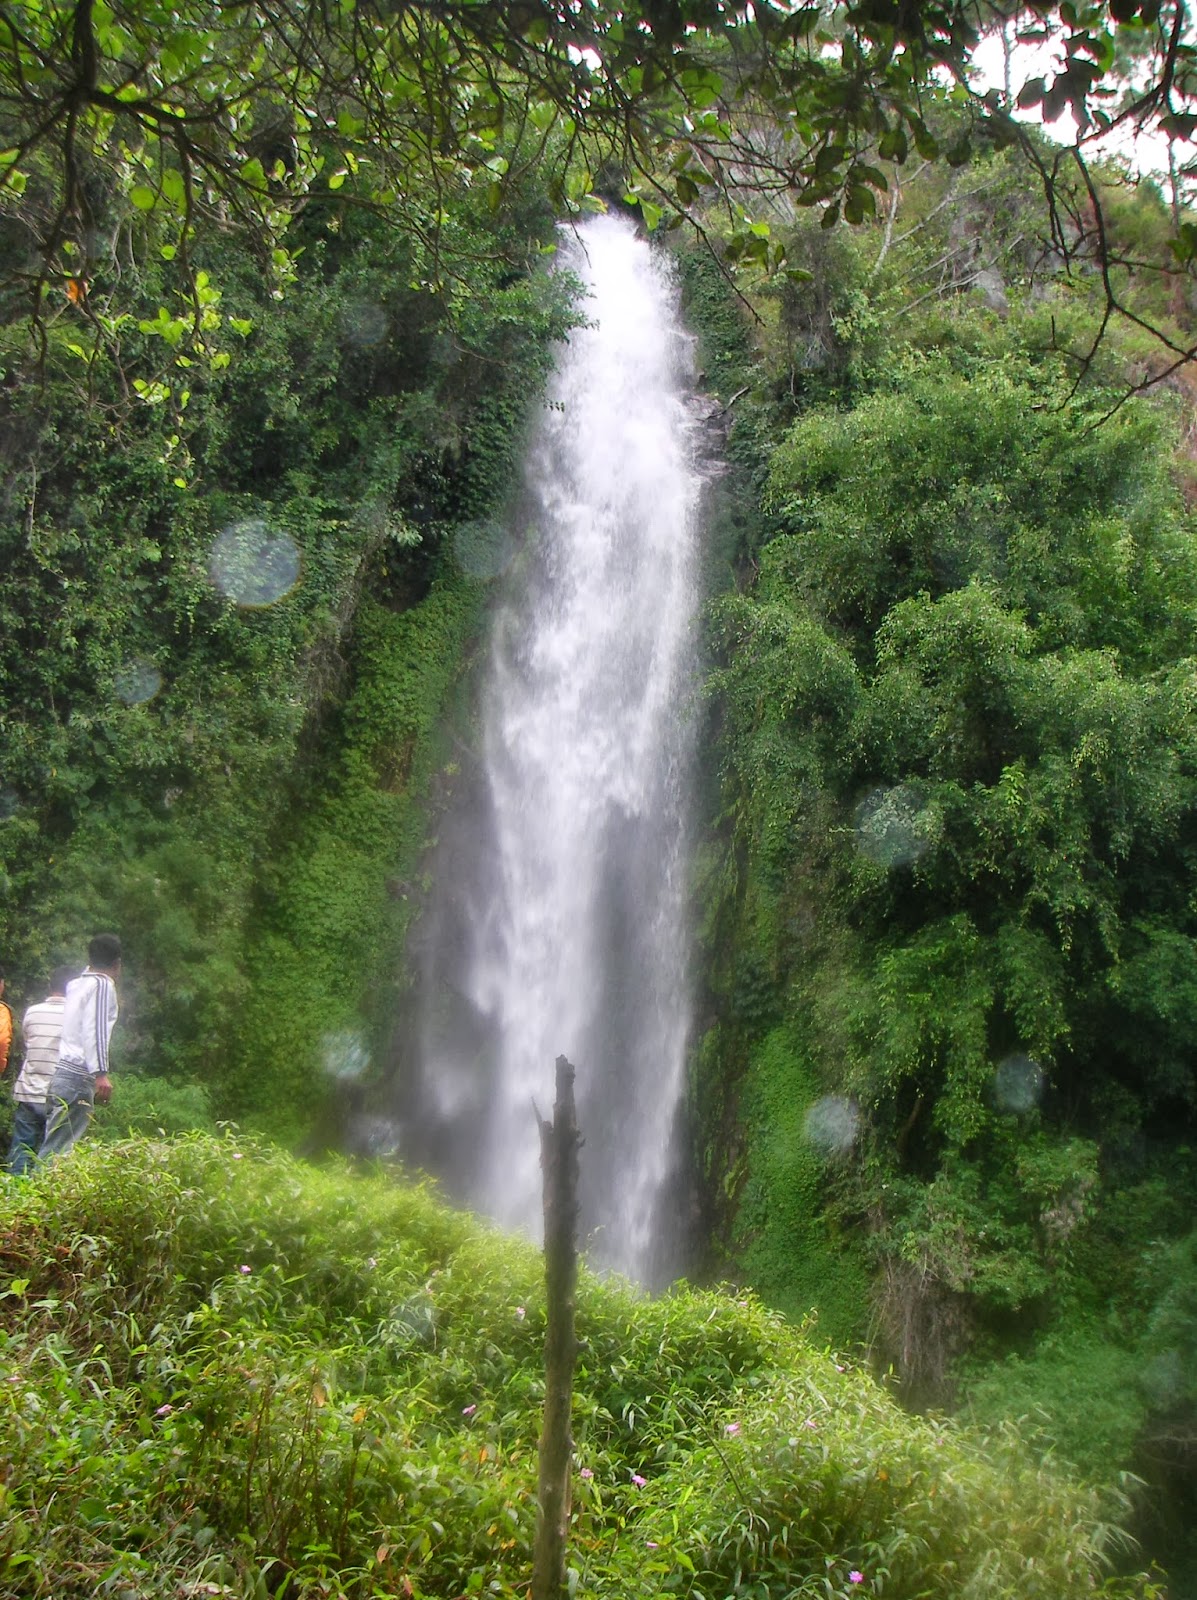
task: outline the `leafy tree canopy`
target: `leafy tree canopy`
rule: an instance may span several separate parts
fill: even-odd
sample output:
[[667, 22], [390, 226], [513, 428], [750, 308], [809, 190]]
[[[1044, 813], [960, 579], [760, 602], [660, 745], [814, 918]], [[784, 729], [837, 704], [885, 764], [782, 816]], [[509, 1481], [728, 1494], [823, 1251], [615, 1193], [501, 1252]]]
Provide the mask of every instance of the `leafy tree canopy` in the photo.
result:
[[[750, 0], [649, 0], [619, 7], [586, 0], [338, 1], [310, 7], [277, 0], [223, 6], [206, 0], [29, 0], [0, 6], [0, 197], [4, 235], [0, 287], [23, 300], [37, 327], [72, 306], [110, 336], [120, 333], [122, 244], [139, 212], [163, 219], [162, 251], [195, 287], [187, 253], [203, 220], [246, 230], [281, 283], [290, 271], [284, 231], [296, 208], [344, 187], [358, 203], [394, 213], [410, 232], [437, 241], [449, 187], [462, 183], [503, 188], [515, 163], [553, 161], [562, 205], [581, 204], [603, 162], [617, 163], [649, 223], [698, 216], [711, 195], [728, 202], [737, 250], [776, 269], [785, 258], [744, 204], [775, 192], [824, 209], [825, 223], [864, 221], [909, 155], [965, 161], [976, 125], [1001, 142], [1028, 138], [1012, 118], [1015, 99], [1053, 119], [1070, 109], [1082, 133], [1074, 161], [1084, 173], [1083, 143], [1117, 124], [1161, 127], [1172, 141], [1193, 136], [1194, 42], [1185, 0], [1112, 0], [1096, 4], [1043, 0], [1012, 15], [975, 0], [864, 0], [843, 7]], [[1059, 37], [1059, 70], [1007, 92], [969, 88], [971, 55], [983, 30], [1007, 22]], [[935, 93], [951, 84], [964, 111], [946, 141], [927, 121]], [[1066, 250], [1093, 232], [1076, 206], [1057, 228]], [[1043, 178], [1054, 195], [1062, 174], [1040, 157]], [[1193, 243], [1182, 225], [1175, 252], [1182, 266]], [[203, 304], [193, 291], [194, 326], [202, 344]], [[1119, 100], [1119, 82], [1139, 85]]]

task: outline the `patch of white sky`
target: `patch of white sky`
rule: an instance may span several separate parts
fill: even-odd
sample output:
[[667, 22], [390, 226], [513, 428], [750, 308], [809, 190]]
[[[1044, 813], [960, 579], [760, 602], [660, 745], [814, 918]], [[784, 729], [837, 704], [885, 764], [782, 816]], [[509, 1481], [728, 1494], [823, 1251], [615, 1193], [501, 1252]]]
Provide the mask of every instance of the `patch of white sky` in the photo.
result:
[[[1021, 121], [1041, 123], [1047, 136], [1063, 147], [1077, 144], [1079, 130], [1071, 111], [1066, 108], [1054, 122], [1044, 124], [1040, 108], [1018, 108], [1015, 101], [1024, 84], [1039, 77], [1049, 82], [1065, 69], [1065, 32], [1058, 28], [1051, 37], [1031, 40], [1018, 38], [1021, 27], [1017, 22], [1010, 25], [1007, 39], [999, 29], [985, 35], [971, 55], [973, 86], [983, 93], [995, 88], [1004, 94], [1009, 87], [1012, 114]], [[1108, 158], [1124, 166], [1132, 177], [1162, 178], [1168, 172], [1168, 150], [1165, 136], [1149, 127], [1142, 130], [1127, 122], [1105, 136], [1089, 128], [1082, 143], [1088, 160]], [[596, 73], [602, 64], [594, 49], [569, 45], [569, 56], [577, 62], [585, 61]], [[748, 0], [741, 13], [751, 23], [755, 15], [752, 0]], [[1042, 24], [1036, 18], [1035, 27], [1042, 33]]]
[[[1039, 107], [1018, 108], [1016, 102], [1021, 89], [1027, 82], [1042, 78], [1048, 83], [1065, 69], [1065, 32], [1057, 30], [1047, 39], [1019, 40], [1016, 27], [1011, 28], [1008, 44], [999, 30], [985, 35], [972, 54], [973, 86], [983, 93], [994, 88], [1005, 94], [1008, 85], [1013, 116], [1024, 122], [1040, 122], [1047, 136], [1062, 147], [1076, 145], [1080, 131], [1071, 110], [1066, 108], [1054, 122], [1044, 122]], [[1133, 177], [1160, 177], [1168, 172], [1168, 143], [1162, 134], [1150, 127], [1140, 130], [1129, 121], [1105, 135], [1090, 127], [1082, 141], [1087, 160], [1107, 158], [1124, 166]], [[1009, 68], [1006, 59], [1007, 46], [1010, 53]]]

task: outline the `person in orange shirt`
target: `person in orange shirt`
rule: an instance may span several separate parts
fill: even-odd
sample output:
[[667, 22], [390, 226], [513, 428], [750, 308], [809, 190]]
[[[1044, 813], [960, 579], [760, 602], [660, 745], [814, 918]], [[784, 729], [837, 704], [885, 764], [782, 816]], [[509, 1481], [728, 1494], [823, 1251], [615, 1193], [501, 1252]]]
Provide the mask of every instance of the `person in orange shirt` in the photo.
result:
[[5, 989], [5, 974], [3, 968], [0, 968], [0, 1076], [7, 1071], [9, 1054], [13, 1038], [13, 1021], [11, 1009], [3, 1000]]

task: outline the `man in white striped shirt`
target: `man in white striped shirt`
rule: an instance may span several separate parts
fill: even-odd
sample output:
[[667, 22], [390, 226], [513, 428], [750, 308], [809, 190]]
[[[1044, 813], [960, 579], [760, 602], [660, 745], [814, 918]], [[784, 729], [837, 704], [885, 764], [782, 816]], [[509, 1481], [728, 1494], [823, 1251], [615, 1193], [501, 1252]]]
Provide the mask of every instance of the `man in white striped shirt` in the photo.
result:
[[29, 1170], [43, 1140], [47, 1118], [46, 1097], [58, 1064], [64, 1009], [64, 996], [67, 985], [76, 975], [76, 968], [58, 967], [51, 975], [49, 992], [46, 999], [27, 1008], [23, 1016], [22, 1029], [25, 1052], [23, 1065], [13, 1087], [14, 1122], [7, 1166], [12, 1175], [21, 1176]]
[[109, 1043], [118, 1008], [115, 980], [121, 972], [121, 943], [115, 934], [98, 934], [89, 942], [89, 967], [67, 986], [58, 1064], [46, 1098], [47, 1119], [45, 1135], [39, 1154], [42, 1160], [68, 1152], [87, 1129], [96, 1103], [105, 1104], [111, 1096], [108, 1060]]

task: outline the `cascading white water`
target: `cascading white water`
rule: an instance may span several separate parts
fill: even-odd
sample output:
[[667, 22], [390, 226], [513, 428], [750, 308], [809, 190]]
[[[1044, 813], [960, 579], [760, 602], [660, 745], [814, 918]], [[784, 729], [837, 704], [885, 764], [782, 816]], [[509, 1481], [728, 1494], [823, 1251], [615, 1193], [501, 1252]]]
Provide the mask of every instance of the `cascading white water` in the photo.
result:
[[[442, 1160], [472, 1202], [503, 1222], [538, 1231], [541, 1187], [534, 1099], [546, 1114], [552, 1102], [555, 1057], [565, 1053], [576, 1066], [582, 1153], [582, 1219], [591, 1255], [636, 1277], [647, 1273], [682, 1084], [690, 1012], [686, 879], [701, 476], [687, 399], [692, 367], [670, 270], [626, 221], [604, 216], [587, 222], [562, 250], [566, 263], [588, 288], [587, 325], [570, 334], [531, 450], [525, 480], [532, 532], [516, 595], [497, 612], [483, 720], [487, 801], [454, 845], [455, 934], [437, 945], [424, 1045], [427, 1093], [442, 1128], [476, 1123], [456, 1151], [451, 1130]], [[445, 1010], [471, 1013], [468, 1028]]]

